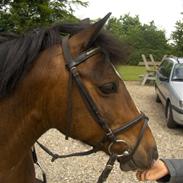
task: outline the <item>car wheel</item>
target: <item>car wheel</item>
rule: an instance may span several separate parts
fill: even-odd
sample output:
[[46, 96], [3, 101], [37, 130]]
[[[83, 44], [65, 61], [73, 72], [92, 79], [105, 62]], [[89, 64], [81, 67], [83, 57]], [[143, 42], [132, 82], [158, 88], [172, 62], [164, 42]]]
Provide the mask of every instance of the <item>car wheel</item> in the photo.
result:
[[156, 101], [157, 103], [161, 103], [161, 101], [158, 94], [156, 94]]
[[172, 110], [172, 106], [170, 102], [167, 104], [166, 115], [167, 127], [170, 128], [176, 128], [177, 126], [177, 125], [174, 120], [173, 117]]

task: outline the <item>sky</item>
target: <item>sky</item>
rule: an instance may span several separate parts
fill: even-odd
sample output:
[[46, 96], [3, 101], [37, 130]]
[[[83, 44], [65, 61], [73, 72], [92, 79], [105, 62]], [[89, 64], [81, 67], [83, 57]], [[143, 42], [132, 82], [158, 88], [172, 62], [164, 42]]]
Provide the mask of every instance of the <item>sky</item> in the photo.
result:
[[183, 0], [88, 0], [89, 4], [87, 8], [81, 7], [76, 7], [75, 12], [75, 16], [76, 16], [81, 19], [88, 18], [95, 19], [104, 17], [108, 12], [112, 12], [112, 16], [119, 18], [121, 14], [122, 16], [129, 13], [132, 17], [136, 15], [138, 15], [141, 23], [148, 23], [154, 20], [155, 24], [159, 29], [164, 30], [165, 30], [166, 36], [167, 38], [171, 38], [170, 37], [171, 32], [175, 30], [175, 25], [176, 21], [183, 19], [183, 15], [181, 15], [181, 12], [183, 12]]

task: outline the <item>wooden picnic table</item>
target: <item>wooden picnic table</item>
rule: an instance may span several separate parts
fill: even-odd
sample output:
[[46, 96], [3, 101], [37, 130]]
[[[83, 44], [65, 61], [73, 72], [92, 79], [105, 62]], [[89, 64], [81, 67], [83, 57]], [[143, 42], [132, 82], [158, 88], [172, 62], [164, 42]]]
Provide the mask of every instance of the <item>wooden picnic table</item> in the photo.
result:
[[[155, 64], [151, 62], [152, 61], [147, 61], [149, 66], [153, 66]], [[161, 63], [162, 62], [156, 61], [155, 62], [156, 66], [159, 66]], [[144, 62], [139, 62], [139, 64], [137, 65], [141, 66], [145, 66]]]
[[[137, 65], [144, 66], [145, 66], [146, 70], [146, 73], [143, 75], [139, 75], [139, 76], [141, 79], [141, 85], [145, 85], [147, 81], [155, 81], [155, 79], [156, 71], [161, 63], [161, 61], [155, 61], [152, 54], [149, 54], [149, 56], [150, 60], [147, 60], [146, 56], [143, 54], [141, 55], [142, 57], [143, 62], [139, 62], [139, 64]], [[166, 57], [164, 56], [162, 60]]]

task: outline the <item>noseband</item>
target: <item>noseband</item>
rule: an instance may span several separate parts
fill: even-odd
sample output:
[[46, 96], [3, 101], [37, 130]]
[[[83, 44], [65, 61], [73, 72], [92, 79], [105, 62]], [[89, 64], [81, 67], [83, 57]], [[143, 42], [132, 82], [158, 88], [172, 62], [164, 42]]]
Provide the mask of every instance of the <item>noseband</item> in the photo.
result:
[[[99, 150], [103, 147], [105, 143], [109, 143], [108, 148], [107, 146], [109, 156], [110, 156], [105, 168], [99, 178], [97, 183], [101, 183], [106, 180], [113, 167], [113, 165], [117, 158], [122, 159], [124, 163], [133, 160], [133, 156], [137, 149], [141, 141], [147, 126], [148, 118], [142, 113], [130, 121], [126, 122], [120, 127], [115, 129], [111, 129], [108, 124], [107, 120], [102, 116], [97, 106], [90, 95], [83, 83], [80, 77], [80, 75], [76, 67], [88, 59], [102, 50], [99, 48], [94, 48], [87, 51], [81, 53], [77, 58], [73, 58], [71, 55], [68, 43], [68, 37], [64, 37], [62, 43], [63, 52], [66, 63], [66, 67], [69, 72], [68, 90], [67, 109], [67, 122], [66, 139], [68, 139], [71, 127], [72, 117], [72, 99], [71, 95], [72, 89], [72, 84], [73, 80], [74, 80], [85, 103], [89, 111], [94, 119], [103, 130], [104, 132], [104, 136], [95, 146], [94, 144], [93, 149], [88, 151], [75, 153], [67, 155], [62, 155], [54, 154], [48, 149], [44, 146], [38, 142], [39, 146], [45, 150], [49, 154], [53, 157], [52, 160], [53, 161], [58, 158], [64, 158], [74, 156], [81, 156], [88, 155], [95, 152]], [[134, 126], [142, 120], [144, 122], [142, 127], [140, 131], [135, 144], [132, 150], [131, 149], [126, 141], [121, 139], [117, 139], [117, 135], [122, 133], [126, 131], [130, 128]], [[124, 145], [128, 147], [128, 149], [124, 150], [122, 153], [118, 154], [112, 150], [115, 144], [120, 144]]]

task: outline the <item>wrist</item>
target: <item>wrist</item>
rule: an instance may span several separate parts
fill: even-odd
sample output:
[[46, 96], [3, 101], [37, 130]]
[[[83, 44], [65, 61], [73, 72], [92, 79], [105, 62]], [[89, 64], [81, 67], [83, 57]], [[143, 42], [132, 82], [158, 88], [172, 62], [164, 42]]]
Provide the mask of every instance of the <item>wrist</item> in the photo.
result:
[[160, 160], [161, 168], [162, 168], [162, 172], [164, 176], [169, 175], [169, 170], [166, 164], [163, 160]]

